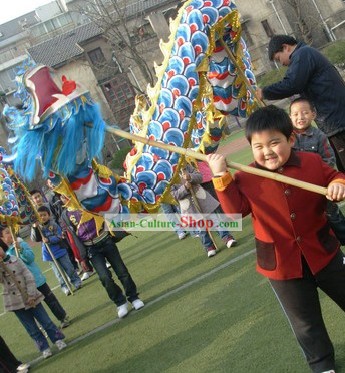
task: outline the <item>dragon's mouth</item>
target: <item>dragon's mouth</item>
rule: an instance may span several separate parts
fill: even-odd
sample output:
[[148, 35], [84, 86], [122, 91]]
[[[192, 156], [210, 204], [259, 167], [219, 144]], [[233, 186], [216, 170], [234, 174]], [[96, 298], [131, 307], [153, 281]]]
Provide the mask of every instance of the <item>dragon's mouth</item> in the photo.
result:
[[85, 91], [81, 92], [79, 89], [75, 89], [74, 91], [67, 95], [60, 89], [52, 78], [49, 66], [39, 65], [27, 72], [24, 76], [24, 84], [33, 97], [34, 107], [34, 112], [32, 122], [32, 128], [43, 122], [47, 118], [65, 105], [69, 103], [74, 99], [86, 93]]
[[37, 125], [41, 120], [42, 115], [47, 111], [50, 106], [59, 99], [53, 95], [58, 94], [62, 94], [62, 92], [51, 78], [48, 66], [39, 65], [31, 70], [27, 72], [24, 76], [24, 83], [27, 88], [30, 92], [34, 100], [34, 110], [33, 125]]

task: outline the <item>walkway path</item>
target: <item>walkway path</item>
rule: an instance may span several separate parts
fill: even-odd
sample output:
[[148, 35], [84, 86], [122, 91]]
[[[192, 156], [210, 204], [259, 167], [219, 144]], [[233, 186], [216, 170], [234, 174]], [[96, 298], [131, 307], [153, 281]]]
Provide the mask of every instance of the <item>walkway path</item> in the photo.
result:
[[217, 148], [217, 153], [223, 154], [226, 155], [233, 154], [247, 147], [249, 148], [249, 144], [246, 138], [245, 137], [241, 137], [243, 138], [240, 138], [230, 142], [223, 146], [219, 146], [218, 150]]

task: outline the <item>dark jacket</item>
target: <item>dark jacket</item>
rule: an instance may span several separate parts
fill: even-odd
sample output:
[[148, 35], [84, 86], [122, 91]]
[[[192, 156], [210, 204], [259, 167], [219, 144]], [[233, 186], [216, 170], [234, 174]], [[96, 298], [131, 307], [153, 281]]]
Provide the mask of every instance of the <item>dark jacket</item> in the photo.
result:
[[[72, 211], [68, 211], [67, 209], [63, 209], [61, 216], [61, 218], [66, 225], [66, 228], [71, 235], [73, 239], [76, 248], [78, 249], [80, 256], [84, 261], [88, 256], [88, 251], [90, 247], [90, 242], [103, 242], [111, 236], [115, 244], [130, 234], [124, 230], [120, 229], [110, 234], [104, 236], [108, 231], [97, 232], [95, 221], [93, 219], [79, 223], [82, 215], [80, 210]], [[102, 239], [102, 234], [104, 237]], [[89, 243], [87, 246], [87, 241]]]
[[[73, 239], [75, 245], [79, 252], [80, 256], [83, 260], [87, 258], [87, 249], [76, 233], [77, 227], [71, 221], [66, 209], [63, 209], [61, 216], [61, 220], [65, 223], [66, 228], [71, 235]], [[79, 219], [76, 223], [78, 225], [79, 221]]]
[[290, 63], [284, 79], [263, 89], [263, 98], [271, 100], [275, 100], [289, 97], [295, 94], [300, 94], [312, 101], [317, 111], [317, 115], [316, 122], [319, 128], [329, 137], [345, 130], [345, 83], [336, 69], [319, 51], [300, 42], [290, 57]]

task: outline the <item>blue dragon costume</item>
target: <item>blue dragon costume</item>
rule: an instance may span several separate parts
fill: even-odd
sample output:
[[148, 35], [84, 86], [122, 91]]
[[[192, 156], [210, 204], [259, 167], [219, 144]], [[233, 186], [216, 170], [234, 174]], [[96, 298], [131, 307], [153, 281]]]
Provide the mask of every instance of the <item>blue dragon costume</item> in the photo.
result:
[[[32, 204], [28, 190], [23, 182], [13, 170], [13, 165], [9, 156], [4, 148], [0, 146], [0, 193], [6, 191], [4, 196], [10, 200], [8, 201], [2, 202], [0, 208], [0, 221], [2, 216], [13, 216], [13, 219], [2, 219], [2, 224], [11, 226], [14, 228], [19, 228], [19, 225], [30, 225], [34, 223], [38, 220], [38, 215], [36, 210]], [[7, 159], [5, 164], [2, 159]]]
[[[100, 158], [104, 142], [105, 125], [98, 106], [92, 99], [89, 92], [63, 76], [61, 82], [54, 82], [49, 68], [41, 65], [33, 66], [27, 65], [17, 75], [17, 96], [22, 102], [21, 108], [7, 106], [4, 110], [9, 128], [16, 134], [11, 141], [15, 172], [26, 180], [33, 180], [39, 167], [43, 168], [44, 177], [51, 179], [58, 192], [70, 198], [70, 206], [84, 211], [84, 220], [94, 218], [98, 227], [102, 226], [105, 213], [119, 214], [135, 211], [156, 211], [161, 201], [169, 201], [169, 190], [184, 160], [179, 154], [137, 142], [126, 158], [127, 179], [119, 177], [95, 160]], [[149, 87], [147, 93], [150, 104], [147, 108], [144, 99], [138, 98], [136, 107], [130, 121], [130, 132], [160, 142], [204, 152], [215, 151], [222, 137], [226, 115], [246, 116], [255, 109], [257, 103], [247, 84], [255, 88], [255, 78], [251, 68], [250, 56], [241, 35], [240, 16], [234, 3], [230, 0], [189, 0], [182, 6], [177, 17], [170, 25], [171, 33], [168, 43], [160, 45], [165, 57], [162, 65], [156, 67], [157, 81], [155, 87]], [[235, 65], [224, 47], [224, 43], [236, 58]], [[247, 82], [238, 73], [239, 68], [244, 72]]]
[[16, 224], [20, 221], [19, 212], [19, 208], [17, 199], [13, 184], [10, 177], [5, 168], [0, 168], [0, 224], [7, 225], [11, 226]]

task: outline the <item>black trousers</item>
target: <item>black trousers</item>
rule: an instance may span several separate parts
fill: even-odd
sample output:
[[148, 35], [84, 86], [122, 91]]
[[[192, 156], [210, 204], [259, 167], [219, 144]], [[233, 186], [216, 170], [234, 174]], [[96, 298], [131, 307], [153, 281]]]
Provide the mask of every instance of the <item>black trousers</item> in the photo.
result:
[[332, 147], [335, 153], [336, 159], [336, 164], [339, 171], [344, 172], [345, 172], [345, 131], [343, 131], [337, 134], [328, 138]]
[[16, 358], [10, 350], [3, 338], [0, 335], [0, 372], [3, 373], [14, 373], [17, 371], [17, 367], [22, 363], [20, 361], [16, 359]]
[[315, 275], [312, 274], [305, 260], [303, 258], [303, 278], [288, 280], [270, 280], [271, 285], [289, 321], [295, 335], [304, 353], [312, 372], [319, 373], [329, 370], [335, 369], [334, 349], [325, 326], [322, 315], [318, 291], [318, 287], [328, 295], [345, 312], [345, 258], [343, 253], [339, 251], [329, 264], [325, 268]]
[[59, 302], [55, 295], [54, 294], [51, 290], [47, 283], [44, 283], [44, 284], [36, 288], [45, 296], [44, 301], [47, 304], [51, 311], [58, 320], [62, 322], [65, 318], [66, 316], [66, 312]]

